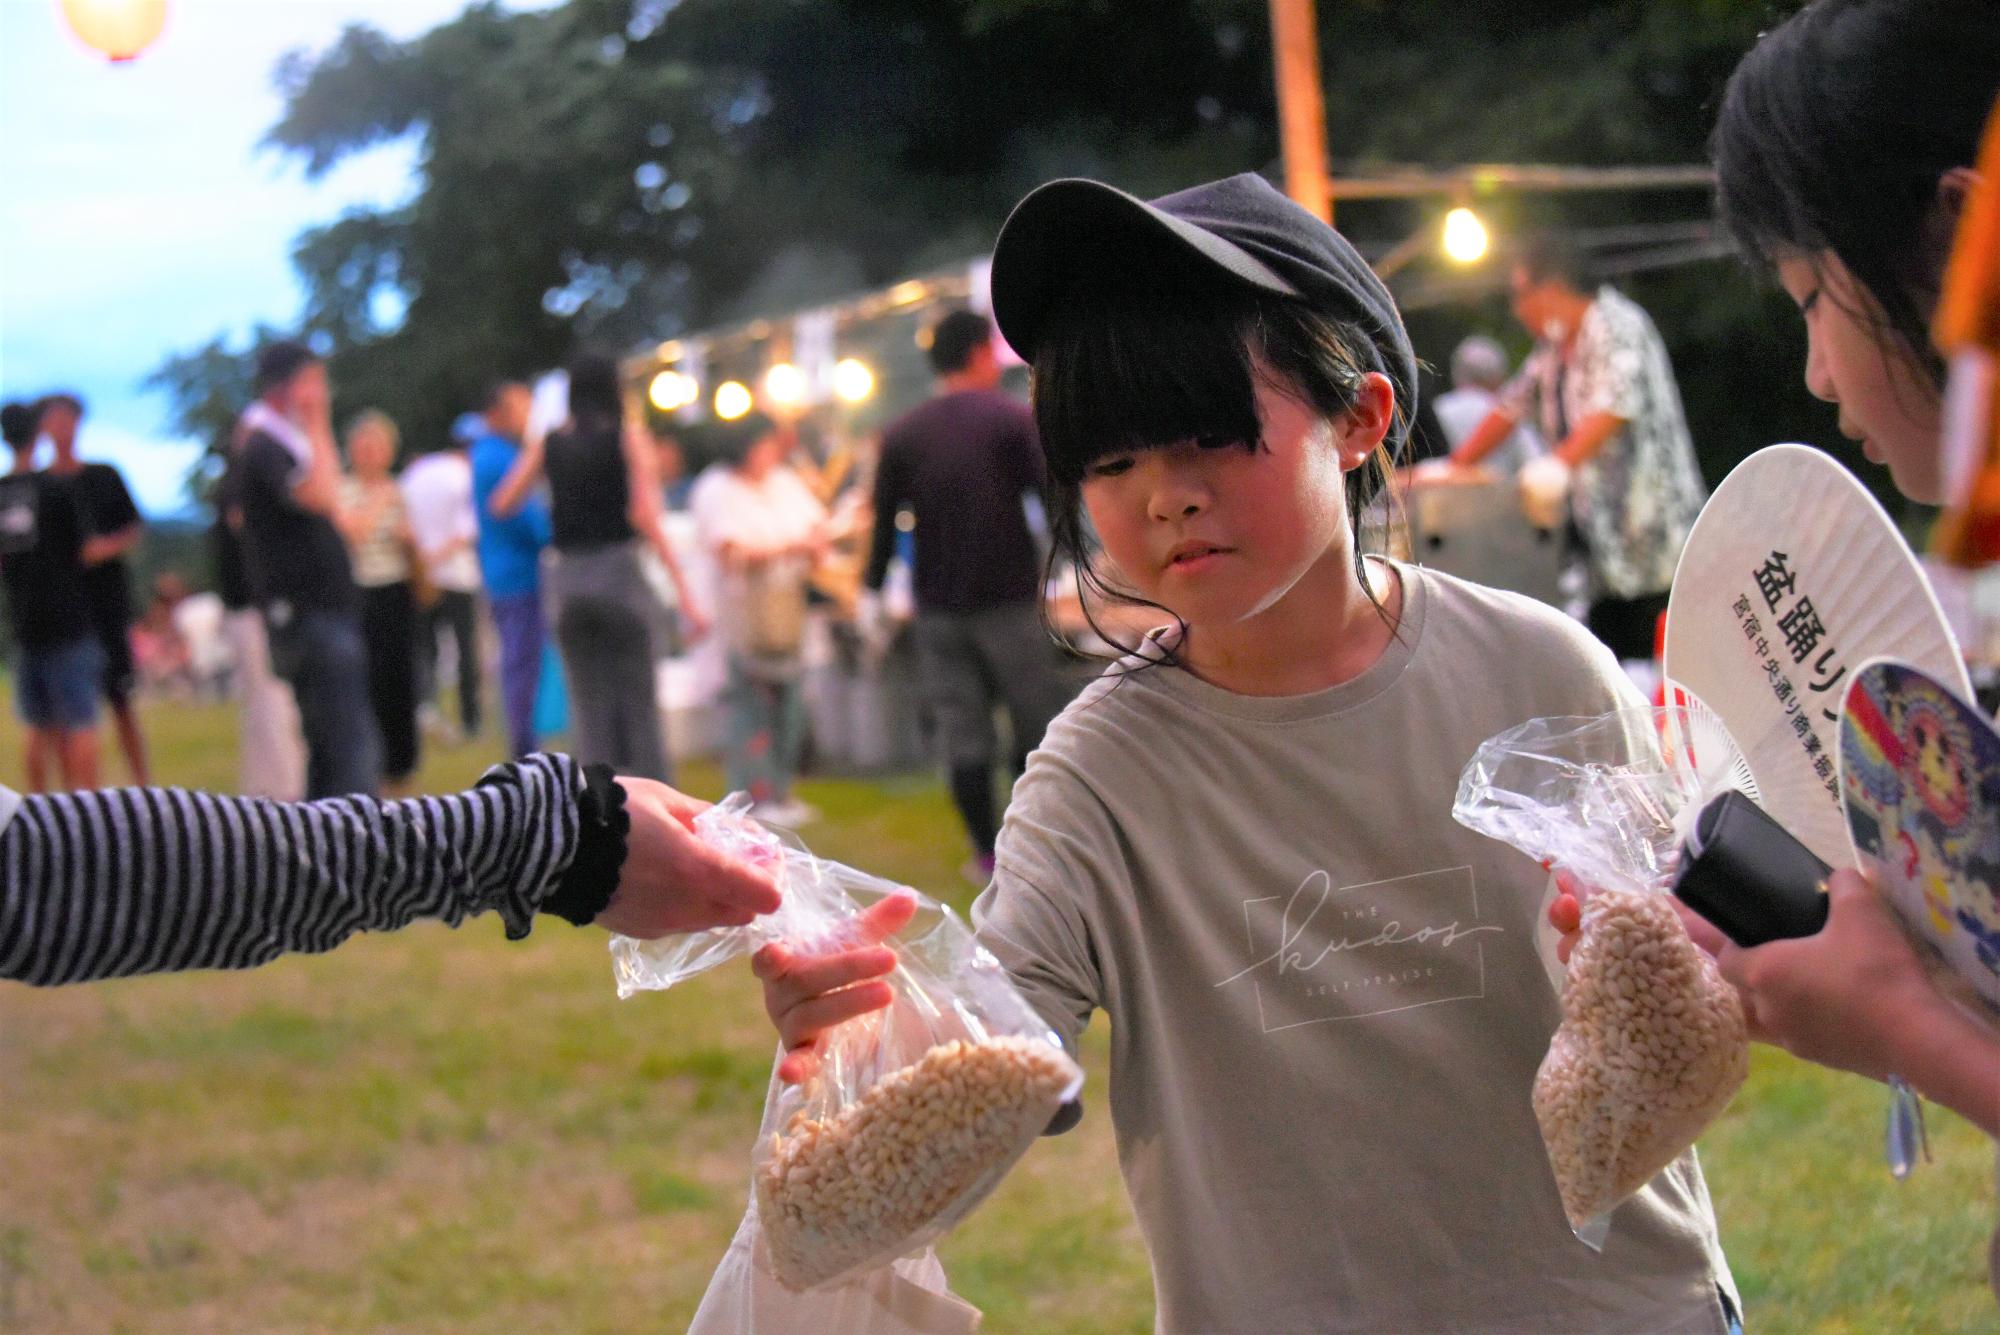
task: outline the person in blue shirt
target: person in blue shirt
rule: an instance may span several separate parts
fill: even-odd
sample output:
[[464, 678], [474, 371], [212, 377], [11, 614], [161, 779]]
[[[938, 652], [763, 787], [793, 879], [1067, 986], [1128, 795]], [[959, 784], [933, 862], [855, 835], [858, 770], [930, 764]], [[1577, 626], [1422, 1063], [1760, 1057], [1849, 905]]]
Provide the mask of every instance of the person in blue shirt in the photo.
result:
[[474, 495], [479, 528], [478, 549], [479, 562], [501, 646], [500, 669], [502, 696], [512, 756], [518, 759], [536, 751], [534, 709], [546, 633], [541, 607], [540, 556], [553, 538], [548, 501], [533, 488], [539, 468], [534, 449], [522, 445], [533, 397], [529, 385], [516, 381], [499, 381], [489, 390], [481, 406], [482, 428], [470, 447]]

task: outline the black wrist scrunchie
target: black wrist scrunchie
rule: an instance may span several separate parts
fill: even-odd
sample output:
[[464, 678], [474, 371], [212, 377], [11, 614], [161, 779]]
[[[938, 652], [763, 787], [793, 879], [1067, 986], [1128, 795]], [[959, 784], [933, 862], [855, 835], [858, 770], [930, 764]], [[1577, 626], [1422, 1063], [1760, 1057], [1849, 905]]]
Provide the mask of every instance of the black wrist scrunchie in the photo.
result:
[[594, 764], [583, 767], [584, 789], [578, 796], [578, 839], [575, 856], [541, 909], [576, 925], [588, 925], [605, 909], [615, 891], [627, 852], [631, 817], [625, 808], [625, 793], [607, 764]]

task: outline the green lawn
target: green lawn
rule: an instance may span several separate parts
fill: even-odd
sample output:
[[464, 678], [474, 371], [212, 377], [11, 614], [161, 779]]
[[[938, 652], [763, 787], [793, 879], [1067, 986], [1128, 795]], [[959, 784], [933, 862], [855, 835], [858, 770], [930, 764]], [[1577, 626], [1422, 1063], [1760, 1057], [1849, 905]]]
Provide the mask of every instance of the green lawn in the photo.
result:
[[[455, 933], [426, 926], [248, 973], [143, 979], [47, 992], [0, 984], [0, 1331], [198, 1330], [619, 1331], [683, 1327], [737, 1221], [773, 1043], [746, 970], [729, 969], [672, 992], [616, 1002], [602, 934], [553, 924], [512, 946], [489, 919]], [[1933, 1110], [1934, 1164], [1898, 1185], [1880, 1167], [1881, 1090], [1761, 1051], [1748, 1088], [1701, 1147], [1754, 1332], [1974, 1332], [2000, 1328], [1982, 1273], [1993, 1208], [1992, 1149], [1974, 1130]], [[1042, 1144], [943, 1250], [955, 1286], [999, 1332], [1148, 1332], [1151, 1289], [1100, 1102], [1078, 1133]], [[956, 827], [940, 787], [927, 780], [807, 783], [827, 819], [810, 833], [816, 850], [965, 902]], [[149, 712], [161, 777], [225, 789], [235, 776], [233, 723], [221, 707], [159, 706]], [[429, 757], [423, 779], [434, 790], [469, 784], [493, 752], [478, 746]], [[18, 733], [0, 725], [0, 781], [19, 784]], [[1105, 1088], [1102, 1028], [1085, 1045], [1092, 1083]], [[717, 773], [705, 767], [684, 776], [693, 791], [716, 795]]]

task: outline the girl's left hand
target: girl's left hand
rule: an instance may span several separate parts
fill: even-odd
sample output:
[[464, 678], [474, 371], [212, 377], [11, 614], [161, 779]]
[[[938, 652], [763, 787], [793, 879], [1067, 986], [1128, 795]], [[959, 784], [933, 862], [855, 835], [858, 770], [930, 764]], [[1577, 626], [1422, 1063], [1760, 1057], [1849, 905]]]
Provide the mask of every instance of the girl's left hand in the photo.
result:
[[[1557, 959], [1566, 965], [1580, 935], [1581, 919], [1580, 886], [1570, 874], [1559, 869], [1553, 869], [1559, 891], [1547, 910], [1550, 923], [1560, 934], [1556, 947]], [[1730, 943], [1720, 930], [1675, 897], [1671, 903], [1692, 940], [1707, 954], [1715, 957]]]

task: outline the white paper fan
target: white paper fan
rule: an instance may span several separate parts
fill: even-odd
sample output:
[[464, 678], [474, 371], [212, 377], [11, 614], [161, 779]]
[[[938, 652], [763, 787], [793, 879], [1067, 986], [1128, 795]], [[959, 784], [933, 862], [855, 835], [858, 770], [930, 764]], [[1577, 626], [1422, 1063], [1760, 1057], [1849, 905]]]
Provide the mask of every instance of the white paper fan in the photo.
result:
[[1761, 805], [1761, 792], [1747, 758], [1719, 715], [1687, 689], [1680, 688], [1660, 716], [1661, 750], [1669, 769], [1690, 773], [1702, 800], [1688, 816], [1698, 815], [1700, 804], [1732, 788]]
[[1888, 516], [1855, 478], [1829, 456], [1804, 445], [1777, 445], [1751, 455], [1723, 481], [1700, 514], [1679, 563], [1668, 612], [1664, 666], [1667, 677], [1713, 709], [1747, 761], [1762, 807], [1823, 859], [1837, 866], [1848, 863], [1851, 849], [1838, 786], [1839, 720], [1847, 679], [1872, 657], [1893, 655], [1971, 694], [1959, 647], [1921, 569]]
[[529, 415], [524, 434], [528, 441], [542, 440], [569, 420], [569, 377], [565, 370], [556, 370], [544, 374], [534, 384]]

